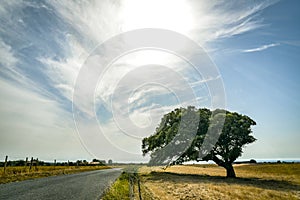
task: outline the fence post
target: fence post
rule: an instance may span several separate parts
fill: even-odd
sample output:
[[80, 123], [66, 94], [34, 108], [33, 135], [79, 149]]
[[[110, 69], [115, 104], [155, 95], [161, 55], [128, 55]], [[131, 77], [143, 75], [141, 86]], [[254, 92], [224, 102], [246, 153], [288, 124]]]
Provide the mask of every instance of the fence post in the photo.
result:
[[35, 170], [38, 171], [38, 166], [39, 162], [37, 157], [36, 160]]
[[28, 162], [28, 157], [26, 157], [24, 167], [24, 172], [27, 172], [27, 168], [26, 170]]
[[33, 163], [33, 157], [31, 157], [30, 166], [29, 170], [31, 170]]
[[28, 163], [28, 157], [26, 157], [25, 164], [25, 169]]
[[138, 189], [139, 196], [139, 200], [142, 200], [141, 188], [140, 183], [140, 179], [138, 173], [137, 175]]
[[56, 165], [56, 159], [54, 159], [54, 169]]
[[129, 180], [129, 196], [130, 200], [133, 200], [134, 198], [134, 182], [133, 178], [134, 178], [130, 172], [129, 174], [129, 178], [128, 176]]
[[4, 168], [4, 175], [6, 173], [6, 169], [7, 165], [8, 156], [5, 157]]

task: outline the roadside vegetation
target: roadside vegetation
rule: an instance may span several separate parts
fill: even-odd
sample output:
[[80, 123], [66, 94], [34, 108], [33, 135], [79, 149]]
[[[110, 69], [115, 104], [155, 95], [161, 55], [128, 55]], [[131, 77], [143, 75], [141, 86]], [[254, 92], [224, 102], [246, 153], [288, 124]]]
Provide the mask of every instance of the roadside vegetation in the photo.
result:
[[123, 172], [121, 175], [114, 183], [106, 193], [102, 199], [104, 200], [108, 200], [119, 199], [128, 200], [130, 199], [129, 194], [129, 186], [130, 188], [129, 182], [129, 178], [127, 173]]
[[144, 200], [152, 200], [154, 199], [152, 195], [146, 190], [145, 186], [141, 183], [141, 178], [138, 173], [132, 173], [132, 171], [129, 171], [125, 169], [125, 171], [121, 175], [107, 191], [102, 198], [102, 200], [120, 200], [118, 199], [127, 200], [134, 199], [139, 200], [143, 199]]
[[30, 166], [7, 166], [5, 170], [5, 174], [4, 171], [4, 167], [0, 167], [0, 184], [18, 181], [20, 181], [37, 178], [60, 175], [78, 173], [80, 172], [105, 169], [111, 168], [108, 166], [33, 166], [30, 170]]
[[[175, 165], [167, 168], [159, 167], [154, 167], [140, 166], [137, 173], [123, 173], [106, 193], [102, 200], [121, 199], [152, 200], [156, 199], [165, 200], [178, 200], [182, 199], [191, 200], [197, 199], [206, 200], [223, 199], [227, 200], [236, 199], [289, 199], [300, 199], [300, 163], [274, 163], [270, 164], [240, 164], [234, 165], [238, 178], [226, 178], [226, 170], [214, 164], [202, 165]], [[140, 194], [138, 191], [137, 177], [140, 181]]]

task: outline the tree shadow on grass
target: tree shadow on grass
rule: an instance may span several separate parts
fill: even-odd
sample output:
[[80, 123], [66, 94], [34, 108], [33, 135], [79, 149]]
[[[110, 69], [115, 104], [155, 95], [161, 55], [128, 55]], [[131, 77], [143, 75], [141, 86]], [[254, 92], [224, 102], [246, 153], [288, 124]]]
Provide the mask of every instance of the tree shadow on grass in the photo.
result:
[[241, 177], [233, 178], [228, 178], [221, 176], [200, 175], [182, 174], [175, 173], [169, 172], [151, 172], [149, 177], [146, 179], [153, 180], [160, 180], [172, 182], [177, 183], [203, 183], [226, 184], [235, 184], [255, 187], [265, 189], [285, 191], [300, 191], [300, 186], [291, 182], [282, 180], [271, 180], [256, 178], [239, 178]]

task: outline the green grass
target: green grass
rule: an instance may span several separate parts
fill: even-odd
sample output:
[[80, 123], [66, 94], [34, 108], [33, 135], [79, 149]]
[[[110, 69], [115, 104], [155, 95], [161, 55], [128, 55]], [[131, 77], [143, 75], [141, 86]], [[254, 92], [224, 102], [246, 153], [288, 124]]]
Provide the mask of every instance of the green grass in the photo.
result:
[[139, 173], [132, 173], [132, 171], [128, 172], [127, 170], [127, 172], [123, 172], [122, 174], [106, 193], [102, 199], [105, 200], [121, 200], [119, 199], [125, 200], [129, 200], [130, 198], [130, 184], [129, 180], [132, 180], [132, 199], [139, 199], [140, 194], [142, 198], [144, 200], [152, 200], [154, 199], [151, 193], [149, 193], [143, 184], [141, 180], [140, 185], [140, 189], [139, 191], [138, 183], [139, 179], [144, 179], [137, 174]]
[[130, 200], [129, 195], [129, 177], [128, 173], [123, 172], [121, 175], [111, 187], [107, 192], [103, 198], [101, 199], [106, 200], [120, 200], [118, 199], [126, 200]]

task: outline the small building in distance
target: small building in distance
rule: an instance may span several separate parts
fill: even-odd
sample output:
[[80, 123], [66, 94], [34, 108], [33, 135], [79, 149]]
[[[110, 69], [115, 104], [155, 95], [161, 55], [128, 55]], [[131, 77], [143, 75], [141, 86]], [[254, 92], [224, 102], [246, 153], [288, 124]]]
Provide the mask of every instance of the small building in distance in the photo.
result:
[[100, 165], [100, 162], [89, 162], [89, 165]]
[[113, 163], [111, 159], [109, 159], [108, 162], [109, 165], [113, 165], [111, 164]]
[[106, 163], [106, 161], [104, 160], [93, 159], [92, 162], [88, 163], [91, 165], [105, 165]]

